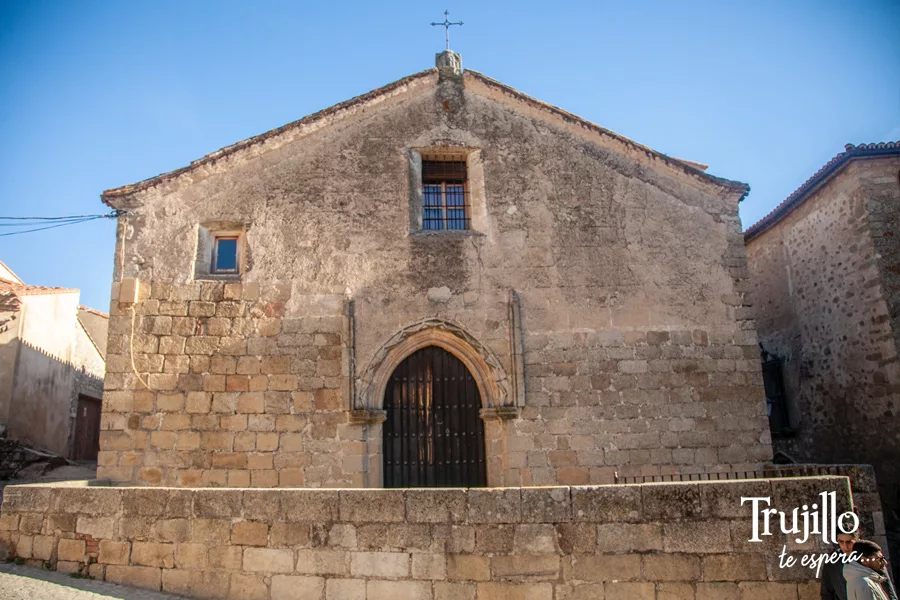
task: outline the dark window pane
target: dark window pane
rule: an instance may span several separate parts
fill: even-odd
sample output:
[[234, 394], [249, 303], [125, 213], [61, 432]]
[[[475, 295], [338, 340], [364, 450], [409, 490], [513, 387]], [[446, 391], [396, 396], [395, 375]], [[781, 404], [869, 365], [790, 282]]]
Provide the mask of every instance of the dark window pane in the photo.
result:
[[220, 238], [216, 240], [216, 251], [214, 271], [235, 271], [237, 268], [237, 238]]

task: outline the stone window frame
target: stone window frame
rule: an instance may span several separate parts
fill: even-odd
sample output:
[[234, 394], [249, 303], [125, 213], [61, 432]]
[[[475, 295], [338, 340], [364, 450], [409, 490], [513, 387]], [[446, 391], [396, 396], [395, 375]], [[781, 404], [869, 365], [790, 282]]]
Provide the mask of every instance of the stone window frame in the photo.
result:
[[[410, 148], [408, 152], [410, 195], [410, 211], [409, 232], [410, 236], [423, 237], [437, 236], [444, 237], [465, 237], [486, 235], [488, 228], [488, 216], [486, 202], [483, 161], [485, 152], [480, 148], [461, 146], [432, 146], [424, 147]], [[423, 229], [424, 199], [424, 187], [422, 179], [422, 160], [466, 161], [466, 192], [468, 196], [470, 214], [468, 214], [469, 228], [462, 230], [457, 229], [427, 230]]]
[[[243, 223], [231, 221], [208, 221], [198, 224], [197, 249], [195, 260], [194, 275], [195, 280], [240, 281], [247, 269], [247, 263], [248, 253], [246, 239], [246, 228]], [[237, 270], [233, 272], [216, 272], [214, 268], [216, 241], [222, 238], [237, 238]]]

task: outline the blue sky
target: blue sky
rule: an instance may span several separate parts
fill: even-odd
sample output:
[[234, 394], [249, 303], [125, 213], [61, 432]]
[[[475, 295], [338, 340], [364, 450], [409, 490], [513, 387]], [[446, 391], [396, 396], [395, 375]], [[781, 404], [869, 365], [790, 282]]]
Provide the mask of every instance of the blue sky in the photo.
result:
[[[466, 66], [667, 154], [709, 164], [713, 174], [750, 183], [752, 191], [740, 210], [745, 228], [763, 216], [848, 143], [900, 140], [900, 1], [610, 2], [364, 2], [93, 1], [0, 1], [0, 168], [0, 216], [51, 216], [107, 212], [99, 192], [177, 168], [205, 154], [431, 66], [435, 52], [443, 49], [443, 29], [429, 27], [449, 7], [452, 19], [466, 22], [451, 34]], [[39, 233], [0, 238], [0, 258], [29, 283], [82, 288], [82, 303], [106, 310], [113, 264], [114, 222], [103, 220]]]

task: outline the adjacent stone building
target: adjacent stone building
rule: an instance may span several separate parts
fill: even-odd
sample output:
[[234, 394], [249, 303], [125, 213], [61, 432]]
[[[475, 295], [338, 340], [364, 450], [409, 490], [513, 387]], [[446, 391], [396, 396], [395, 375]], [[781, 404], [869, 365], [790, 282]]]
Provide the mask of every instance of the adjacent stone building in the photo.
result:
[[629, 476], [755, 469], [772, 457], [738, 205], [749, 187], [707, 174], [694, 164], [666, 156], [472, 71], [462, 71], [458, 54], [439, 54], [438, 66], [277, 129], [215, 152], [180, 170], [103, 193], [103, 201], [120, 211], [98, 478], [149, 485], [283, 487], [588, 484]]
[[895, 236], [900, 235], [900, 143], [849, 145], [768, 215], [745, 232], [748, 261], [754, 286], [760, 342], [767, 355], [782, 365], [784, 413], [775, 423], [775, 449], [800, 462], [867, 463], [874, 465], [890, 528], [900, 530], [896, 511], [900, 510], [900, 343], [900, 247]]
[[35, 447], [49, 450], [71, 458], [88, 460], [95, 459], [98, 452], [108, 315], [79, 305], [79, 290], [73, 289], [27, 285], [2, 263], [0, 263], [0, 423], [5, 425], [10, 438]]

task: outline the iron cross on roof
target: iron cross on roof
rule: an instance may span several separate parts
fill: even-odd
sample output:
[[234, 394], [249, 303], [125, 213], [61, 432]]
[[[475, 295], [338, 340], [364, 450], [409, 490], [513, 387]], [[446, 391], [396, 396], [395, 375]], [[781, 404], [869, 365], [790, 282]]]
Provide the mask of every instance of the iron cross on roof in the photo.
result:
[[449, 11], [445, 9], [445, 21], [441, 23], [435, 22], [430, 23], [433, 26], [445, 26], [446, 46], [446, 50], [450, 51], [450, 43], [449, 30], [450, 26], [457, 25], [462, 26], [464, 22], [449, 22]]

